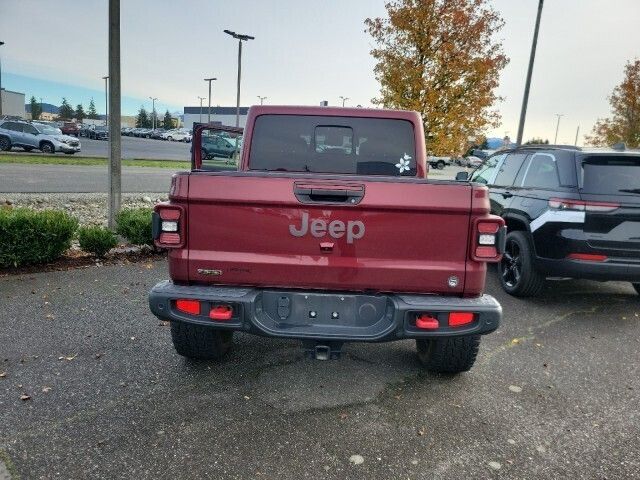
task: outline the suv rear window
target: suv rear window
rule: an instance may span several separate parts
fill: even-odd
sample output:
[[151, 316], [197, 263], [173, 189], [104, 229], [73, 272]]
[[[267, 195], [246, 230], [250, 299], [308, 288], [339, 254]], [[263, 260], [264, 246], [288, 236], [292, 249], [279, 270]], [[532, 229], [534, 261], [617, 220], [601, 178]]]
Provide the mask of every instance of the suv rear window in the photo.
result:
[[582, 167], [582, 189], [583, 193], [600, 194], [620, 195], [631, 194], [640, 194], [640, 156], [621, 156], [598, 156], [588, 157], [583, 160]]
[[273, 115], [262, 115], [256, 118], [251, 144], [249, 166], [251, 170], [328, 173], [397, 176], [416, 176], [415, 144], [413, 126], [410, 122], [404, 120], [325, 116]]

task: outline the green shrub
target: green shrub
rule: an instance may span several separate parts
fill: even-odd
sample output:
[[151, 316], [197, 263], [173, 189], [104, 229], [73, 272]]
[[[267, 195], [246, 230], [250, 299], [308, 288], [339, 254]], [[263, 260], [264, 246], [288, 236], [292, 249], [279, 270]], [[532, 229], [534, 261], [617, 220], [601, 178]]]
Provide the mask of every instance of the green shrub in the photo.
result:
[[81, 249], [98, 257], [103, 257], [111, 249], [117, 245], [117, 239], [114, 233], [110, 230], [103, 227], [91, 226], [89, 227], [82, 227], [78, 229], [78, 238]]
[[0, 267], [15, 267], [26, 265], [50, 262], [58, 258], [70, 247], [72, 239], [78, 226], [78, 221], [65, 212], [54, 210], [35, 211], [24, 208], [13, 208], [11, 209], [0, 209]]
[[116, 217], [117, 227], [117, 233], [125, 238], [131, 243], [137, 245], [148, 245], [153, 246], [152, 229], [152, 208], [137, 208], [135, 209], [125, 209], [120, 211]]

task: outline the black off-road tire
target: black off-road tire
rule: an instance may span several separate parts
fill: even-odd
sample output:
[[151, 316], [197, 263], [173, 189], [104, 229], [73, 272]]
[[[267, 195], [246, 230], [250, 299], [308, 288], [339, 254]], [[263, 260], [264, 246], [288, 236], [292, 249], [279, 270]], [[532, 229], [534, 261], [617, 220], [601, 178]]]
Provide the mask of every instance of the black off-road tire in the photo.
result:
[[192, 359], [203, 360], [219, 360], [227, 354], [232, 345], [233, 335], [233, 331], [214, 328], [180, 322], [171, 322], [171, 334], [174, 347], [178, 354]]
[[480, 343], [480, 335], [467, 335], [469, 336], [452, 337], [448, 337], [433, 339], [420, 339], [416, 340], [418, 358], [427, 371], [436, 373], [455, 374], [467, 371], [472, 367], [476, 359]]
[[640, 295], [640, 283], [632, 283], [632, 285], [638, 294]]
[[[506, 249], [502, 260], [498, 265], [499, 279], [504, 290], [509, 294], [518, 297], [533, 297], [539, 295], [544, 287], [545, 283], [545, 277], [536, 271], [534, 264], [534, 254], [528, 234], [522, 231], [514, 231], [507, 234], [506, 242]], [[515, 272], [518, 271], [517, 280]]]
[[1, 135], [0, 140], [0, 151], [7, 151], [11, 150], [11, 146], [12, 146], [11, 142], [9, 138]]

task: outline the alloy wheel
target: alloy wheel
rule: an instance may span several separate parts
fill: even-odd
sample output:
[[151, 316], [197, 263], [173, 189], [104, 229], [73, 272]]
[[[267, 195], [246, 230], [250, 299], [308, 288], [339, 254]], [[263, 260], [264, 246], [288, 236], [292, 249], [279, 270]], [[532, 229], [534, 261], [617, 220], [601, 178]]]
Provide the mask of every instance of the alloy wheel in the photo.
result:
[[522, 259], [520, 247], [518, 243], [512, 240], [509, 240], [506, 245], [505, 252], [501, 261], [501, 273], [504, 284], [510, 288], [515, 288], [520, 281], [522, 274]]

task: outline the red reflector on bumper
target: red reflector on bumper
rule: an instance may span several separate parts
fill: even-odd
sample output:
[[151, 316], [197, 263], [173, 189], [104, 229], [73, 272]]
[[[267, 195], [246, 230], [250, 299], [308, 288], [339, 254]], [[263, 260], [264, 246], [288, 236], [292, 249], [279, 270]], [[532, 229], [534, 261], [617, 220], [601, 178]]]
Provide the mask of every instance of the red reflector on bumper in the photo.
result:
[[454, 327], [465, 325], [473, 322], [474, 318], [474, 313], [470, 312], [449, 312], [449, 326]]
[[572, 253], [567, 256], [568, 259], [575, 260], [591, 261], [598, 262], [602, 262], [608, 259], [607, 255], [596, 254], [576, 253]]
[[180, 235], [177, 233], [168, 233], [164, 232], [160, 234], [158, 242], [162, 244], [176, 244], [174, 245], [180, 244], [181, 238], [180, 240]]
[[420, 329], [435, 329], [439, 328], [439, 323], [437, 319], [431, 316], [425, 314], [417, 315], [416, 322], [416, 327]]
[[176, 308], [180, 311], [192, 315], [200, 315], [200, 301], [196, 300], [178, 299], [180, 300], [176, 300]]
[[232, 318], [233, 311], [231, 307], [227, 305], [219, 305], [221, 306], [216, 306], [211, 309], [209, 313], [209, 317], [214, 320], [224, 321]]
[[477, 246], [475, 252], [476, 257], [481, 258], [494, 258], [498, 256], [497, 249], [493, 246]]

